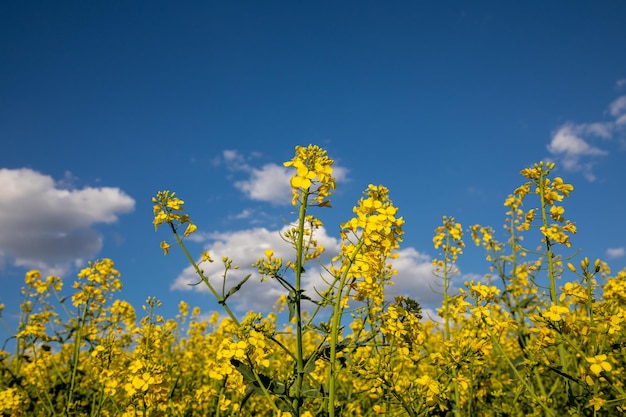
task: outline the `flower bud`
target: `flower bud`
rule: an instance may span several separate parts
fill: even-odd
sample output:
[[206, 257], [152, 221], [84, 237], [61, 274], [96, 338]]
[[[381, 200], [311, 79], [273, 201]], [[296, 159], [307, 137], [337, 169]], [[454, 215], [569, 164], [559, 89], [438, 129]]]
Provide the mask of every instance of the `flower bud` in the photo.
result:
[[584, 271], [585, 270], [587, 269], [589, 265], [589, 261], [588, 257], [585, 257], [581, 262], [581, 267]]

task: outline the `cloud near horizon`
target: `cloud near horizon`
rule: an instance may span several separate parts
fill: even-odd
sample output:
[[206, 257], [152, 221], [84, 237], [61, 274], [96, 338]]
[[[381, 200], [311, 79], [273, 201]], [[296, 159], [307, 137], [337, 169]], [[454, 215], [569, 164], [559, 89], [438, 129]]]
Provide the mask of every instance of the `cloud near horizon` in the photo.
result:
[[[208, 250], [215, 262], [211, 263], [204, 263], [200, 266], [215, 288], [221, 288], [224, 266], [221, 259], [227, 255], [239, 269], [229, 271], [227, 277], [226, 292], [249, 274], [253, 275], [231, 300], [237, 311], [270, 311], [280, 295], [287, 293], [277, 282], [270, 280], [260, 283], [259, 274], [252, 265], [259, 258], [263, 257], [266, 249], [273, 249], [275, 257], [280, 257], [286, 260], [290, 259], [294, 252], [293, 248], [280, 237], [291, 226], [286, 226], [280, 230], [271, 230], [264, 228], [255, 228], [225, 233], [216, 233], [205, 235], [206, 242], [203, 250]], [[439, 279], [434, 275], [430, 256], [419, 252], [414, 248], [410, 247], [399, 250], [397, 259], [390, 262], [399, 273], [392, 278], [394, 285], [389, 286], [386, 292], [389, 301], [399, 295], [409, 296], [426, 308], [437, 308], [441, 302], [441, 295], [435, 291], [440, 284]], [[302, 284], [311, 298], [316, 298], [315, 289], [321, 290], [327, 287], [323, 279], [327, 274], [319, 263], [309, 262]], [[204, 284], [192, 286], [200, 280], [191, 266], [184, 269], [175, 279], [171, 285], [171, 290], [210, 292]], [[327, 249], [320, 261], [324, 265], [328, 265], [331, 258], [339, 252], [339, 241], [328, 234], [323, 227], [316, 232], [316, 240]]]
[[41, 269], [59, 275], [71, 264], [77, 262], [81, 259], [94, 257], [102, 248], [102, 235], [92, 227], [100, 223], [108, 224], [116, 222], [120, 215], [134, 210], [135, 201], [118, 188], [106, 187], [86, 187], [82, 189], [67, 189], [67, 177], [57, 182], [51, 177], [28, 168], [14, 169], [2, 168], [0, 172], [0, 231], [0, 253], [3, 263], [9, 262], [17, 266]]
[[594, 168], [601, 158], [609, 155], [610, 151], [590, 144], [598, 139], [608, 142], [617, 137], [623, 141], [618, 135], [626, 129], [626, 96], [620, 96], [608, 106], [608, 114], [615, 119], [607, 122], [581, 123], [566, 122], [553, 132], [552, 139], [546, 148], [564, 170], [568, 172], [581, 172], [586, 179], [591, 182], [595, 181], [597, 178], [594, 172]]

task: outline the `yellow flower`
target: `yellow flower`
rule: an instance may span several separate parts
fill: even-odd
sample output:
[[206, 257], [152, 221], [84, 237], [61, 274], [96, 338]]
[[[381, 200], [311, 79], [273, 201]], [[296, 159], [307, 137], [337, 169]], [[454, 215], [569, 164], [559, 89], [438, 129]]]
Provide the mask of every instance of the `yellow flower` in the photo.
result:
[[187, 316], [189, 313], [189, 304], [184, 301], [180, 301], [179, 304], [179, 311], [181, 316]]
[[565, 196], [569, 196], [570, 192], [575, 188], [570, 184], [566, 184], [564, 183], [562, 178], [558, 177], [556, 177], [553, 182], [553, 187], [558, 190]]
[[284, 166], [295, 168], [296, 172], [290, 181], [293, 195], [292, 204], [296, 205], [301, 195], [313, 195], [313, 200], [320, 206], [330, 206], [327, 199], [335, 188], [335, 180], [332, 174], [332, 165], [334, 161], [326, 156], [326, 150], [314, 145], [309, 145], [308, 147], [296, 146], [296, 154], [292, 160], [284, 163]]
[[32, 270], [28, 272], [27, 271], [25, 278], [25, 283], [29, 285], [33, 285], [34, 282], [41, 277], [41, 274], [39, 270]]
[[542, 314], [543, 317], [553, 321], [561, 321], [562, 319], [562, 315], [569, 313], [569, 309], [566, 307], [554, 305], [553, 304], [548, 311], [544, 311]]
[[24, 408], [24, 400], [21, 393], [19, 392], [17, 388], [6, 388], [0, 391], [0, 412], [5, 412], [7, 413], [2, 415], [20, 416], [23, 415], [22, 411]]
[[563, 214], [565, 210], [562, 206], [557, 206], [555, 205], [550, 207], [550, 215], [552, 219], [557, 221], [562, 222], [564, 221]]
[[591, 363], [590, 368], [591, 372], [596, 376], [600, 376], [603, 370], [604, 371], [608, 372], [612, 370], [612, 366], [607, 360], [607, 355], [601, 354], [602, 355], [597, 355], [592, 358], [585, 358], [587, 362]]
[[479, 298], [483, 300], [488, 301], [495, 300], [500, 293], [500, 291], [497, 287], [484, 285], [480, 283], [475, 284], [473, 281], [470, 281], [468, 286], [470, 291], [470, 294], [475, 295]]
[[534, 180], [538, 180], [541, 178], [545, 178], [549, 173], [556, 165], [552, 162], [547, 162], [541, 161], [537, 164], [536, 162], [532, 168], [527, 168], [521, 171], [521, 175], [527, 178]]
[[162, 241], [160, 244], [161, 249], [163, 249], [164, 253], [164, 255], [167, 255], [171, 246], [171, 245], [166, 242], [167, 241]]
[[183, 210], [184, 201], [176, 197], [176, 193], [166, 190], [157, 192], [157, 196], [152, 198], [154, 218], [153, 222], [156, 231], [160, 225], [166, 223], [173, 225], [177, 223], [181, 224], [189, 221], [189, 216], [181, 214]]
[[194, 224], [193, 223], [189, 223], [184, 233], [184, 236], [188, 236], [193, 233], [197, 230], [197, 226]]
[[599, 397], [595, 397], [590, 400], [589, 401], [589, 405], [594, 407], [594, 411], [597, 411], [601, 409], [602, 407], [606, 402], [607, 401]]

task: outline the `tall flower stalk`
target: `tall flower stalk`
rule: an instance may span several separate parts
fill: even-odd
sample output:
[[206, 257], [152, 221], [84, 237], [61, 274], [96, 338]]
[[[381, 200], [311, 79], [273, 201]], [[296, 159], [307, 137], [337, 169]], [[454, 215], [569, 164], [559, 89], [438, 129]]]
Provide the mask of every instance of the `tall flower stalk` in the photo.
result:
[[[290, 300], [291, 310], [295, 312], [296, 338], [296, 350], [295, 354], [296, 366], [296, 379], [293, 406], [297, 416], [301, 415], [300, 410], [304, 401], [303, 394], [303, 388], [305, 373], [304, 367], [302, 297], [304, 291], [302, 287], [302, 276], [305, 269], [305, 263], [309, 260], [317, 258], [323, 250], [313, 238], [313, 229], [306, 227], [307, 223], [320, 224], [319, 220], [307, 215], [307, 211], [310, 206], [326, 207], [330, 205], [329, 198], [336, 186], [332, 171], [333, 160], [328, 157], [325, 150], [317, 146], [311, 145], [307, 147], [296, 146], [296, 156], [290, 161], [283, 163], [287, 167], [295, 168], [296, 172], [291, 178], [290, 183], [293, 195], [292, 204], [298, 208], [298, 219], [296, 228], [287, 233], [286, 238], [291, 240], [295, 250], [294, 273], [295, 277], [294, 290]], [[306, 240], [307, 235], [310, 239]]]
[[395, 252], [402, 240], [404, 219], [397, 216], [397, 209], [389, 198], [389, 191], [386, 187], [370, 185], [354, 209], [355, 217], [342, 224], [342, 242], [340, 252], [334, 261], [340, 263], [339, 268], [330, 269], [338, 279], [334, 302], [334, 308], [331, 325], [330, 356], [330, 363], [328, 375], [329, 396], [328, 407], [328, 415], [332, 417], [335, 413], [336, 382], [338, 377], [337, 359], [341, 321], [344, 310], [348, 307], [350, 292], [354, 289], [352, 297], [355, 301], [369, 300], [367, 313], [371, 317], [382, 314], [385, 297], [384, 289], [386, 282], [395, 272], [386, 261], [397, 256]]
[[[462, 254], [465, 245], [462, 239], [463, 231], [461, 224], [456, 222], [454, 217], [443, 216], [443, 225], [436, 227], [433, 242], [435, 249], [441, 248], [443, 252], [443, 259], [433, 259], [433, 265], [435, 270], [435, 274], [442, 278], [443, 282], [443, 295], [442, 306], [440, 314], [443, 318], [444, 329], [443, 330], [444, 341], [449, 344], [451, 339], [451, 296], [450, 291], [452, 278], [459, 273], [456, 263], [460, 254]], [[453, 370], [453, 394], [455, 406], [453, 411], [456, 417], [461, 415], [461, 406], [460, 395], [458, 387], [458, 370]]]

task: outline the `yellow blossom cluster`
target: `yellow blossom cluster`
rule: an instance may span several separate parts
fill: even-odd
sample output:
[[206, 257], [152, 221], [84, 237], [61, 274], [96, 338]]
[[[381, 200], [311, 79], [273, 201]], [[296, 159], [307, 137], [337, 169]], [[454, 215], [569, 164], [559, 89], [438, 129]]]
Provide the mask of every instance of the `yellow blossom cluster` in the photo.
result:
[[103, 260], [92, 263], [78, 273], [78, 278], [73, 287], [81, 290], [72, 296], [73, 305], [77, 307], [90, 303], [96, 303], [102, 306], [106, 301], [106, 296], [113, 292], [121, 290], [122, 285], [119, 279], [120, 273], [114, 267], [114, 262], [110, 259], [103, 259]]
[[284, 163], [284, 166], [293, 168], [297, 171], [290, 181], [293, 194], [292, 204], [296, 205], [299, 201], [302, 195], [312, 196], [314, 202], [320, 206], [329, 206], [329, 202], [327, 199], [332, 193], [336, 187], [335, 179], [332, 174], [332, 166], [334, 161], [327, 156], [327, 151], [316, 145], [310, 145], [306, 147], [300, 146], [295, 146], [296, 153], [293, 159]]
[[[565, 211], [564, 207], [557, 204], [562, 202], [564, 197], [568, 197], [573, 189], [573, 185], [564, 183], [563, 179], [559, 177], [550, 180], [549, 175], [556, 165], [551, 162], [546, 163], [542, 161], [529, 168], [522, 170], [521, 175], [531, 180], [516, 189], [514, 194], [520, 201], [519, 206], [534, 185], [534, 193], [540, 197], [541, 210], [543, 221], [540, 227], [540, 231], [545, 237], [547, 241], [565, 245], [571, 248], [570, 236], [577, 232], [576, 226], [571, 222], [563, 217]], [[525, 221], [519, 226], [520, 230], [527, 230], [536, 216], [535, 209], [530, 209], [525, 216]], [[555, 222], [548, 224], [548, 218]]]
[[[156, 196], [152, 198], [153, 208], [153, 224], [156, 230], [163, 224], [168, 224], [179, 240], [180, 238], [177, 233], [180, 226], [187, 224], [186, 228], [183, 233], [183, 238], [197, 231], [197, 227], [190, 219], [189, 215], [184, 213], [184, 201], [177, 197], [175, 192], [171, 192], [168, 190], [163, 191], [159, 191]], [[165, 255], [167, 255], [171, 246], [168, 242], [163, 241], [159, 244]]]
[[[445, 270], [445, 273], [456, 273], [457, 269], [454, 265], [458, 258], [463, 252], [465, 245], [462, 239], [463, 235], [463, 230], [461, 224], [455, 221], [454, 217], [443, 216], [443, 224], [435, 229], [435, 235], [433, 238], [433, 244], [435, 249], [440, 249], [444, 252], [445, 256], [443, 260], [434, 259], [433, 264], [437, 272], [441, 273]], [[485, 234], [483, 239], [489, 239], [489, 236]], [[486, 228], [483, 232], [486, 233]]]
[[353, 210], [356, 216], [341, 225], [341, 233], [342, 241], [340, 253], [334, 260], [343, 262], [338, 274], [347, 273], [347, 278], [353, 282], [357, 291], [355, 298], [359, 300], [371, 298], [381, 301], [383, 285], [395, 272], [387, 263], [387, 259], [396, 257], [395, 251], [402, 240], [404, 219], [396, 216], [398, 211], [389, 198], [389, 190], [383, 186], [376, 186], [370, 184]]

